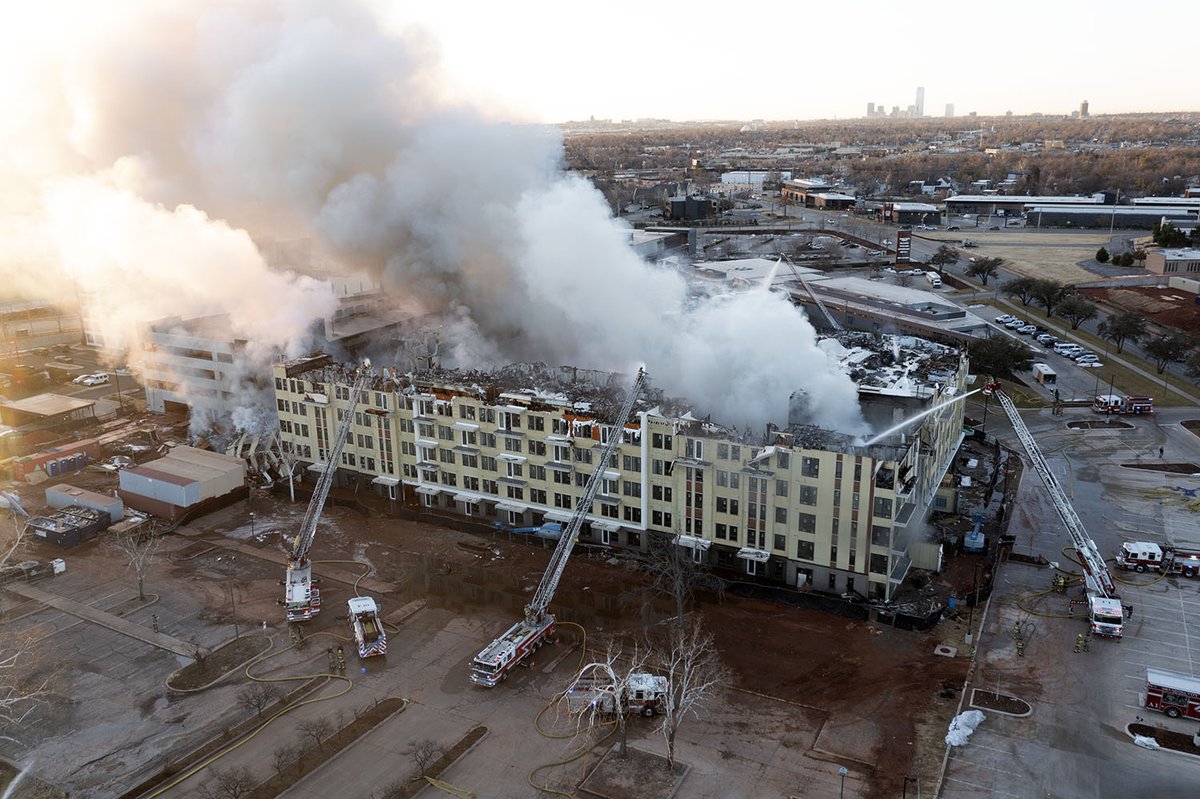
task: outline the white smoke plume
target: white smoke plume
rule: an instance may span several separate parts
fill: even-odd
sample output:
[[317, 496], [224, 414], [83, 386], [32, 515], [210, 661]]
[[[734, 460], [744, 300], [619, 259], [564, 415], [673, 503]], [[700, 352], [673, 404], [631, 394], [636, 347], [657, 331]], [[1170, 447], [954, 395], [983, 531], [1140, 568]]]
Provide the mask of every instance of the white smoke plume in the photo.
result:
[[431, 50], [417, 34], [386, 32], [365, 7], [298, 0], [149, 5], [108, 32], [24, 72], [55, 98], [0, 131], [12, 151], [31, 155], [10, 161], [11, 177], [28, 188], [26, 203], [5, 203], [26, 225], [5, 219], [2, 227], [38, 231], [0, 265], [0, 275], [36, 291], [37, 281], [23, 280], [39, 258], [88, 286], [107, 287], [114, 302], [114, 326], [162, 316], [228, 312], [242, 334], [267, 350], [299, 346], [314, 320], [329, 312], [331, 299], [314, 280], [267, 270], [253, 239], [314, 236], [347, 262], [382, 277], [389, 289], [450, 320], [447, 329], [475, 331], [445, 345], [480, 361], [528, 359], [623, 371], [644, 363], [656, 384], [732, 425], [787, 421], [789, 395], [803, 390], [815, 423], [849, 432], [862, 432], [855, 388], [815, 345], [814, 328], [785, 299], [760, 291], [696, 300], [678, 274], [645, 265], [628, 247], [628, 230], [612, 219], [602, 198], [588, 183], [562, 172], [560, 137], [547, 128], [497, 123], [444, 100]]

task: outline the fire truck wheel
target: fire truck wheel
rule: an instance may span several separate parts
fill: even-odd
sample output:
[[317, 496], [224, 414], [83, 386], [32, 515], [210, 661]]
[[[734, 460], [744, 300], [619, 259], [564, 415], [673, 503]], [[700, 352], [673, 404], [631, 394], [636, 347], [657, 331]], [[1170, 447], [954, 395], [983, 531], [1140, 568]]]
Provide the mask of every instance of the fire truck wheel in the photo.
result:
[[501, 673], [500, 680], [502, 682], [507, 680], [507, 672], [506, 672], [502, 674]]
[[1147, 570], [1144, 564], [1139, 564], [1135, 567], [1135, 571], [1139, 573], [1143, 573]]
[[1174, 718], [1178, 718], [1182, 715], [1178, 707], [1168, 707], [1165, 712], [1167, 716]]
[[655, 714], [655, 709], [651, 706], [645, 706], [642, 711], [642, 715], [648, 718], [652, 718]]

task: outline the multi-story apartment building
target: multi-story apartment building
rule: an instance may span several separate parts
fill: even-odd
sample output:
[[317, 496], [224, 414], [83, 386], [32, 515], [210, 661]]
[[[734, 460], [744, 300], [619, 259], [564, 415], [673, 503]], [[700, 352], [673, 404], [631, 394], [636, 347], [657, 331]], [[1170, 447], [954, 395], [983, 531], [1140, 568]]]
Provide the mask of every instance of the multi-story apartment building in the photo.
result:
[[[479, 374], [403, 375], [384, 369], [362, 394], [338, 468], [340, 480], [369, 483], [391, 499], [437, 511], [522, 527], [569, 520], [607, 437], [621, 434], [621, 448], [604, 467], [602, 488], [587, 514], [581, 537], [592, 544], [642, 548], [651, 534], [671, 535], [699, 561], [792, 585], [889, 599], [912, 565], [937, 569], [941, 547], [926, 536], [924, 523], [963, 438], [962, 402], [946, 402], [961, 392], [967, 376], [967, 360], [956, 350], [914, 338], [899, 344], [855, 334], [830, 344], [859, 384], [864, 414], [880, 430], [927, 411], [923, 419], [870, 444], [805, 423], [751, 437], [695, 416], [651, 389], [635, 407], [636, 419], [617, 432], [608, 423], [632, 379], [573, 370], [510, 369], [482, 383]], [[275, 392], [284, 446], [320, 471], [348, 402], [352, 373], [323, 355], [274, 366]]]

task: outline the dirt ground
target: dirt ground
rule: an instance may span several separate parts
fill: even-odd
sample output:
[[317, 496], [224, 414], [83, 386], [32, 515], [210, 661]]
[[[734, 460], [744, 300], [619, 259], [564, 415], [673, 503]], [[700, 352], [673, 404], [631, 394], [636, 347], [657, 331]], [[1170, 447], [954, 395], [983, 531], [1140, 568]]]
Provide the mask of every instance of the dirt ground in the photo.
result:
[[[1055, 279], [1065, 284], [1095, 280], [1099, 276], [1080, 267], [1077, 263], [1092, 258], [1100, 247], [1109, 245], [1111, 238], [1107, 232], [1029, 231], [1010, 230], [994, 231], [965, 229], [961, 232], [924, 234], [926, 238], [956, 242], [966, 238], [976, 243], [978, 248], [970, 251], [974, 256], [1002, 257], [1007, 262], [1007, 267], [1022, 275]], [[1140, 270], [1130, 269], [1132, 275]]]
[[1196, 305], [1196, 296], [1180, 290], [1161, 287], [1139, 287], [1112, 289], [1082, 289], [1081, 293], [1091, 298], [1125, 310], [1132, 310], [1151, 318], [1154, 322], [1188, 332], [1200, 332], [1200, 305]]
[[[948, 622], [931, 633], [910, 632], [845, 619], [822, 612], [736, 597], [701, 597], [698, 607], [728, 666], [736, 672], [736, 689], [800, 705], [796, 710], [821, 724], [810, 757], [859, 767], [870, 795], [889, 795], [900, 790], [902, 775], [917, 773], [932, 786], [944, 749], [941, 739], [957, 700], [942, 693], [961, 686], [969, 663], [964, 657], [946, 658], [932, 654], [943, 637], [962, 637], [956, 625]], [[479, 534], [335, 506], [327, 508], [314, 548], [315, 560], [364, 562], [370, 579], [396, 589], [380, 597], [384, 616], [415, 598], [469, 616], [473, 607], [521, 609], [542, 576], [553, 542], [513, 539], [503, 532]], [[279, 617], [277, 579], [284, 535], [292, 536], [306, 505], [302, 500], [256, 492], [250, 500], [213, 513], [179, 530], [193, 543], [178, 542], [175, 555], [161, 564], [174, 578], [196, 580], [197, 572], [212, 579], [191, 584], [210, 624], [227, 625], [236, 620], [245, 630]], [[606, 634], [625, 638], [666, 616], [665, 609], [638, 597], [640, 574], [631, 563], [580, 545], [564, 575], [554, 607], [561, 620], [582, 623], [597, 646]], [[233, 576], [224, 575], [215, 555], [230, 538], [257, 551], [264, 560], [238, 555]], [[113, 489], [116, 476], [84, 471], [64, 481], [101, 492]], [[98, 555], [94, 541], [66, 554], [39, 542], [30, 556], [41, 558], [65, 555], [70, 560]], [[787, 732], [786, 713], [769, 729], [753, 729], [753, 734], [779, 741]], [[309, 632], [340, 627], [338, 613], [330, 611], [305, 628]], [[333, 610], [341, 602], [347, 586], [334, 583], [323, 589]], [[40, 487], [22, 489], [28, 508], [41, 508]], [[337, 567], [352, 579], [360, 570], [349, 564]]]

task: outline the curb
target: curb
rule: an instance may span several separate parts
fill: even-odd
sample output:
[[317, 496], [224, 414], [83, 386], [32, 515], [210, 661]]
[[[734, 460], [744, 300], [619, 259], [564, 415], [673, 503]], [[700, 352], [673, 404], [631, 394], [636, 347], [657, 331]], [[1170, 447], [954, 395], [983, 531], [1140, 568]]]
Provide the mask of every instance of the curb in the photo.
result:
[[[169, 692], [184, 694], [196, 693], [212, 687], [245, 666], [273, 649], [275, 645], [274, 639], [269, 636], [265, 636], [267, 643], [266, 648], [233, 667], [208, 683], [194, 688], [176, 688], [170, 685], [171, 679], [195, 663], [190, 664], [174, 672], [165, 679], [165, 684]], [[222, 648], [239, 639], [235, 638], [210, 651], [209, 654]]]
[[[1200, 762], [1200, 755], [1195, 755], [1188, 752], [1184, 752], [1166, 747], [1160, 745], [1159, 749], [1154, 751], [1171, 753], [1172, 754], [1187, 757]], [[1137, 722], [1129, 722], [1123, 729], [1126, 734], [1133, 740], [1135, 736], [1128, 728]]]

